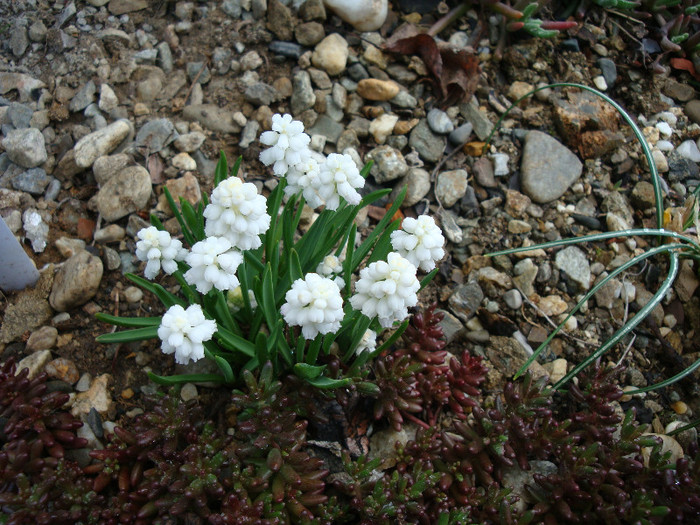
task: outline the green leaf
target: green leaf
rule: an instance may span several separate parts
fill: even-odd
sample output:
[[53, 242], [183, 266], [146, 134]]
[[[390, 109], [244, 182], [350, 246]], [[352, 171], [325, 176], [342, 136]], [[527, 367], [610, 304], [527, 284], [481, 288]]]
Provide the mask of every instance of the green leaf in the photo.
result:
[[255, 346], [251, 342], [236, 334], [230, 331], [220, 324], [217, 323], [217, 330], [214, 335], [224, 348], [233, 351], [239, 352], [249, 357], [255, 357]]
[[397, 330], [378, 348], [371, 354], [374, 356], [378, 355], [392, 345], [398, 340], [407, 328], [409, 323], [409, 319], [403, 321]]
[[419, 291], [424, 289], [427, 284], [429, 284], [438, 272], [440, 268], [435, 268], [429, 273], [425, 276], [423, 278], [420, 282], [420, 287]]
[[220, 157], [215, 169], [214, 178], [214, 187], [218, 186], [219, 183], [224, 180], [228, 177], [228, 165], [226, 156], [223, 150], [220, 150]]
[[181, 197], [180, 202], [183, 217], [194, 236], [197, 241], [203, 240], [205, 238], [204, 227], [203, 209], [200, 205], [196, 211], [191, 203]]
[[600, 357], [621, 339], [629, 333], [647, 317], [655, 307], [663, 298], [672, 285], [678, 272], [679, 267], [677, 252], [669, 252], [670, 257], [668, 273], [666, 278], [659, 288], [646, 305], [639, 310], [635, 315], [598, 349], [581, 363], [575, 367], [565, 376], [555, 384], [553, 388], [557, 390], [563, 386], [583, 369]]
[[183, 307], [187, 306], [184, 301], [166, 290], [159, 284], [151, 282], [134, 274], [128, 273], [127, 272], [126, 277], [133, 282], [142, 288], [152, 293], [157, 296], [163, 305], [169, 308], [175, 305], [179, 305]]
[[339, 379], [333, 379], [323, 376], [313, 379], [304, 378], [306, 382], [320, 389], [328, 389], [343, 388], [352, 385], [353, 380], [349, 378]]
[[290, 252], [290, 267], [291, 279], [292, 283], [298, 279], [303, 279], [304, 277], [300, 261], [298, 254], [295, 249], [292, 248]]
[[312, 365], [305, 363], [296, 363], [293, 368], [294, 373], [299, 377], [306, 380], [315, 379], [319, 378], [322, 374], [326, 367], [325, 365], [319, 366]]
[[218, 355], [214, 355], [213, 358], [222, 373], [224, 377], [225, 382], [231, 384], [234, 382], [235, 378], [234, 374], [229, 363], [222, 357]]
[[353, 272], [358, 268], [362, 261], [369, 252], [377, 239], [387, 227], [391, 221], [391, 219], [399, 208], [405, 197], [408, 188], [404, 186], [395, 201], [385, 215], [379, 222], [375, 228], [367, 237], [358, 248], [355, 253], [352, 264], [352, 270]]
[[188, 374], [168, 376], [161, 376], [148, 371], [148, 376], [150, 380], [158, 384], [169, 386], [186, 383], [201, 383], [205, 382], [212, 383], [222, 383], [226, 382], [225, 377], [215, 374]]
[[164, 231], [165, 229], [162, 223], [159, 218], [155, 215], [154, 214], [150, 214], [150, 220], [151, 224], [161, 231]]
[[185, 222], [182, 215], [169, 190], [167, 186], [163, 186], [163, 192], [170, 207], [172, 212], [179, 224], [184, 237], [186, 242], [192, 247], [196, 242], [195, 237]]
[[351, 293], [351, 280], [353, 271], [352, 262], [354, 258], [355, 243], [357, 228], [356, 224], [353, 223], [346, 242], [346, 257], [343, 263], [343, 273], [345, 284], [345, 293], [348, 298]]
[[94, 315], [97, 320], [114, 325], [126, 327], [138, 327], [159, 326], [161, 322], [162, 317], [120, 317], [105, 313], [100, 312]]
[[262, 301], [260, 305], [264, 314], [266, 322], [269, 328], [273, 328], [276, 325], [278, 317], [278, 311], [276, 306], [271, 265], [268, 263], [266, 266], [262, 282]]
[[96, 339], [97, 342], [106, 344], [119, 343], [138, 341], [157, 338], [157, 333], [159, 326], [146, 326], [148, 327], [138, 328], [131, 330], [109, 333], [100, 335]]

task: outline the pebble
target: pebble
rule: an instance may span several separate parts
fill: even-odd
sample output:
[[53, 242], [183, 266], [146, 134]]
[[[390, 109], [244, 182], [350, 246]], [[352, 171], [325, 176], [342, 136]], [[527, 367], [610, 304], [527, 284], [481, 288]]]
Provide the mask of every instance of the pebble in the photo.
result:
[[370, 172], [378, 184], [380, 184], [397, 179], [405, 175], [408, 171], [408, 166], [402, 153], [389, 145], [382, 145], [371, 150], [365, 157], [365, 162], [374, 161], [373, 165]]
[[690, 101], [684, 106], [684, 111], [690, 120], [695, 123], [700, 123], [700, 100], [695, 99]]
[[466, 170], [461, 169], [442, 172], [438, 175], [435, 187], [435, 194], [444, 207], [449, 208], [455, 205], [466, 193], [468, 185], [468, 174]]
[[52, 356], [50, 350], [42, 350], [33, 353], [19, 361], [16, 368], [16, 375], [26, 367], [28, 370], [28, 379], [32, 379], [43, 371], [47, 363], [51, 360]]
[[[176, 179], [170, 179], [166, 181], [166, 186], [177, 203], [181, 197], [195, 206], [201, 199], [201, 192], [199, 184], [196, 177], [189, 172], [184, 175]], [[158, 211], [162, 211], [170, 215], [172, 214], [165, 195], [161, 194], [157, 208]]]
[[616, 66], [613, 60], [606, 58], [601, 58], [597, 60], [597, 64], [600, 69], [607, 86], [613, 86], [617, 79], [617, 73]]
[[26, 128], [30, 127], [30, 123], [34, 112], [31, 108], [21, 103], [14, 102], [7, 107], [7, 111], [5, 117], [5, 121], [9, 120], [9, 123], [16, 129]]
[[51, 326], [42, 326], [31, 333], [26, 343], [25, 350], [30, 353], [42, 350], [48, 350], [55, 347], [58, 335], [58, 332], [56, 328]]
[[509, 159], [509, 155], [502, 153], [497, 153], [490, 156], [493, 162], [493, 176], [500, 177], [508, 175], [510, 172], [508, 165]]
[[395, 200], [402, 188], [406, 187], [406, 194], [401, 207], [409, 207], [416, 204], [426, 197], [431, 188], [430, 175], [427, 171], [421, 168], [409, 168], [405, 177], [397, 183], [390, 197], [391, 200]]
[[364, 32], [375, 31], [379, 29], [387, 18], [388, 10], [387, 0], [324, 0], [325, 5], [339, 17], [344, 21], [353, 26], [355, 30]]
[[484, 293], [477, 282], [473, 281], [466, 284], [458, 286], [450, 296], [448, 302], [450, 309], [454, 315], [466, 323], [476, 312], [484, 298]]
[[472, 98], [471, 102], [464, 103], [459, 106], [460, 112], [467, 122], [472, 123], [473, 129], [479, 140], [483, 141], [487, 139], [493, 129], [493, 125], [486, 114], [480, 110], [475, 98]]
[[118, 107], [119, 101], [117, 96], [111, 87], [107, 84], [102, 84], [100, 88], [100, 98], [98, 103], [98, 107], [102, 110], [108, 113], [112, 111]]
[[197, 399], [199, 394], [198, 395], [197, 387], [192, 383], [185, 383], [180, 391], [180, 396], [182, 401], [186, 402]]
[[110, 394], [109, 383], [113, 380], [109, 374], [103, 374], [92, 381], [88, 390], [77, 394], [74, 399], [72, 405], [71, 412], [75, 417], [87, 416], [93, 408], [102, 416], [108, 415], [114, 411], [114, 404]]
[[678, 82], [674, 79], [668, 78], [663, 87], [663, 93], [667, 96], [672, 98], [680, 102], [689, 102], [695, 95], [695, 91], [693, 87], [685, 83]]
[[435, 134], [430, 128], [426, 119], [421, 119], [414, 129], [410, 132], [409, 145], [416, 150], [422, 159], [429, 162], [438, 162], [442, 156], [445, 148], [445, 139]]
[[72, 112], [78, 112], [83, 110], [93, 103], [97, 90], [95, 83], [91, 79], [74, 95], [69, 104], [69, 110]]
[[143, 209], [147, 204], [151, 195], [151, 181], [149, 172], [141, 166], [130, 166], [122, 169], [110, 178], [100, 189], [95, 197], [95, 201], [98, 211], [106, 221], [113, 222], [135, 211]]
[[434, 107], [427, 113], [427, 121], [429, 126], [432, 131], [438, 134], [448, 134], [454, 130], [454, 125], [447, 114], [443, 111]]
[[292, 93], [290, 102], [291, 110], [294, 115], [298, 115], [307, 110], [314, 107], [316, 100], [316, 94], [315, 94], [311, 84], [311, 77], [307, 71], [301, 70], [293, 74]]
[[511, 289], [503, 294], [503, 299], [507, 306], [512, 309], [516, 310], [520, 308], [523, 302], [522, 296], [517, 289]]
[[306, 132], [313, 137], [313, 135], [322, 135], [331, 143], [336, 143], [343, 132], [345, 128], [343, 124], [335, 121], [327, 115], [323, 114], [318, 118], [313, 126]]
[[498, 186], [495, 178], [491, 161], [486, 158], [482, 157], [474, 161], [472, 168], [472, 172], [478, 184], [485, 188], [494, 188]]
[[593, 82], [597, 89], [601, 91], [605, 91], [608, 89], [608, 85], [605, 79], [602, 75], [598, 75], [593, 78]]
[[382, 80], [374, 78], [367, 78], [359, 81], [357, 85], [357, 93], [363, 98], [367, 100], [378, 101], [388, 101], [394, 98], [400, 91], [400, 86], [395, 82], [391, 80]]
[[130, 286], [125, 288], [122, 293], [127, 302], [133, 304], [139, 303], [142, 299], [144, 294], [142, 290], [135, 286]]
[[247, 86], [244, 92], [245, 100], [257, 106], [269, 106], [281, 97], [280, 96], [276, 89], [272, 86], [262, 82], [253, 82]]
[[[133, 148], [144, 148], [149, 154], [158, 152], [162, 150], [179, 137], [179, 134], [170, 120], [165, 118], [151, 120], [143, 125], [139, 130], [134, 140]], [[188, 114], [187, 109], [194, 106], [186, 106], [182, 114], [186, 119]]]
[[391, 135], [399, 119], [397, 115], [386, 113], [376, 118], [370, 123], [369, 130], [370, 133], [378, 144], [384, 144], [389, 136]]
[[92, 166], [93, 174], [97, 183], [102, 186], [115, 174], [125, 167], [131, 162], [131, 158], [125, 153], [113, 154], [115, 155], [101, 156], [95, 160]]
[[513, 219], [508, 222], [508, 230], [510, 233], [517, 234], [529, 233], [532, 229], [532, 226], [528, 222], [521, 220]]
[[590, 287], [591, 273], [589, 263], [585, 254], [581, 249], [575, 246], [569, 246], [557, 252], [555, 259], [555, 264], [558, 269], [566, 274], [568, 278], [575, 282], [581, 291], [587, 291]]
[[120, 119], [104, 128], [89, 134], [80, 139], [74, 146], [75, 163], [78, 167], [85, 168], [91, 167], [98, 158], [108, 154], [114, 150], [128, 135], [133, 127], [127, 119]]
[[555, 139], [545, 133], [533, 130], [527, 133], [521, 163], [521, 175], [523, 192], [537, 203], [546, 203], [556, 199], [563, 195], [566, 191], [581, 175], [583, 166], [577, 156]]
[[471, 122], [466, 122], [453, 130], [448, 136], [448, 140], [454, 145], [460, 145], [466, 143], [469, 139], [473, 131], [473, 126]]
[[76, 365], [72, 360], [65, 358], [57, 358], [46, 364], [44, 371], [51, 377], [65, 382], [72, 385], [79, 380], [80, 375]]
[[[198, 122], [203, 127], [212, 131], [224, 133], [236, 133], [240, 132], [240, 126], [233, 121], [233, 117], [231, 111], [214, 104], [201, 104], [197, 105], [188, 105], [183, 108], [182, 115], [185, 120]], [[177, 140], [177, 132], [172, 139]]]
[[37, 128], [28, 128], [24, 129], [16, 129], [8, 131], [2, 141], [2, 145], [10, 160], [16, 164], [24, 168], [33, 168], [39, 166], [47, 161], [48, 157], [43, 134]]
[[80, 251], [68, 259], [56, 273], [49, 298], [50, 303], [53, 309], [59, 312], [63, 312], [85, 303], [95, 295], [99, 286], [103, 272], [103, 266], [100, 259], [86, 251]]
[[124, 228], [118, 225], [114, 224], [110, 224], [105, 227], [100, 229], [95, 232], [93, 237], [96, 242], [105, 243], [111, 243], [118, 242], [124, 239], [126, 235], [126, 232]]
[[180, 170], [191, 171], [197, 170], [197, 165], [193, 158], [189, 154], [185, 152], [181, 152], [173, 157], [171, 161], [172, 166]]
[[550, 295], [545, 297], [541, 297], [537, 303], [537, 305], [543, 315], [550, 317], [559, 315], [567, 311], [567, 303], [560, 297], [556, 295]]
[[335, 76], [340, 74], [345, 70], [349, 53], [349, 47], [347, 42], [342, 36], [337, 33], [332, 33], [324, 38], [322, 41], [317, 44], [313, 52], [311, 60], [314, 66], [324, 70], [331, 76]]
[[645, 181], [639, 181], [634, 187], [631, 193], [631, 199], [632, 203], [637, 209], [644, 210], [650, 207], [654, 206], [655, 200], [653, 185], [649, 182]]
[[239, 141], [239, 147], [242, 149], [248, 148], [253, 142], [255, 142], [260, 134], [260, 126], [258, 122], [253, 119], [245, 124]]
[[46, 174], [45, 170], [41, 168], [32, 168], [23, 172], [12, 180], [12, 185], [14, 189], [35, 195], [39, 195], [43, 194], [45, 189], [53, 178]]
[[77, 392], [86, 392], [89, 388], [92, 381], [92, 376], [87, 372], [83, 373], [74, 387]]
[[686, 140], [681, 143], [676, 149], [677, 154], [684, 158], [689, 160], [693, 162], [700, 162], [700, 150], [697, 145], [695, 141], [691, 140]]
[[174, 147], [181, 152], [191, 153], [198, 150], [202, 145], [207, 137], [204, 134], [198, 131], [194, 131], [189, 133], [179, 135], [173, 142]]

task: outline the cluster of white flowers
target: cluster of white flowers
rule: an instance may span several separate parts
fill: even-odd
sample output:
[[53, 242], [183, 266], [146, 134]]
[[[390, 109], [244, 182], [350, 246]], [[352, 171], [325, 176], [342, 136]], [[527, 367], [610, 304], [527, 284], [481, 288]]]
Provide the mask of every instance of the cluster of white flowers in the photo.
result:
[[417, 218], [405, 218], [402, 222], [401, 229], [391, 233], [391, 242], [394, 249], [411, 263], [424, 271], [429, 272], [435, 268], [435, 262], [439, 261], [444, 255], [443, 247], [445, 240], [440, 229], [431, 216], [422, 215]]
[[137, 234], [138, 241], [136, 244], [136, 256], [139, 260], [147, 262], [144, 272], [145, 277], [149, 279], [153, 280], [162, 268], [165, 273], [170, 274], [174, 273], [178, 269], [177, 261], [184, 261], [187, 252], [183, 247], [181, 241], [172, 238], [168, 232], [159, 230], [152, 226], [140, 230]]
[[200, 293], [206, 294], [214, 287], [221, 291], [234, 289], [240, 284], [235, 272], [243, 260], [243, 255], [233, 248], [229, 240], [222, 237], [209, 237], [196, 243], [186, 258], [186, 263], [191, 267], [184, 275], [186, 281], [195, 286]]
[[191, 360], [196, 361], [204, 357], [204, 351], [203, 342], [210, 340], [217, 328], [215, 321], [206, 319], [200, 305], [194, 303], [185, 310], [182, 306], [176, 305], [170, 307], [163, 317], [157, 333], [162, 342], [162, 351], [166, 354], [175, 354], [175, 361], [180, 364], [187, 365]]
[[376, 339], [376, 332], [368, 328], [363, 335], [355, 351], [358, 356], [362, 353], [367, 352], [371, 353], [375, 351], [377, 342]]
[[365, 181], [352, 158], [346, 154], [331, 153], [327, 158], [316, 158], [308, 147], [311, 138], [303, 132], [303, 124], [299, 121], [294, 121], [289, 114], [272, 116], [272, 131], [265, 131], [260, 138], [261, 143], [270, 147], [260, 153], [260, 160], [266, 165], [272, 165], [274, 173], [279, 176], [286, 176], [287, 184], [285, 191], [288, 195], [301, 193], [309, 205], [314, 208], [324, 205], [330, 210], [338, 210], [341, 196], [351, 205], [359, 204], [361, 197], [357, 189], [364, 187]]
[[351, 305], [369, 318], [377, 317], [381, 325], [386, 328], [391, 326], [396, 321], [401, 321], [408, 316], [408, 308], [417, 305], [417, 292], [421, 286], [416, 276], [417, 270], [415, 266], [395, 251], [388, 254], [387, 261], [380, 261], [372, 263], [360, 271], [360, 278], [356, 284], [356, 295], [350, 298]]
[[269, 227], [271, 218], [266, 211], [266, 199], [258, 193], [254, 184], [242, 182], [238, 177], [229, 177], [221, 182], [212, 192], [211, 201], [204, 210], [205, 224], [205, 233], [209, 236], [226, 237], [234, 247], [240, 250], [247, 250], [256, 248], [261, 245], [260, 234], [265, 233]]
[[323, 260], [317, 267], [316, 272], [323, 277], [333, 278], [338, 287], [342, 289], [345, 285], [345, 280], [338, 274], [341, 274], [343, 270], [342, 262], [339, 258], [332, 254], [326, 256]]
[[309, 145], [310, 137], [304, 133], [303, 122], [292, 120], [292, 116], [288, 114], [283, 115], [275, 114], [272, 118], [272, 130], [262, 133], [260, 139], [261, 143], [270, 147], [260, 153], [260, 160], [266, 165], [273, 165], [273, 173], [278, 176], [284, 176], [292, 168], [303, 162], [310, 154]]
[[325, 334], [337, 331], [340, 327], [340, 323], [343, 318], [342, 298], [337, 284], [332, 280], [321, 276], [315, 273], [309, 273], [302, 279], [297, 279], [285, 296], [286, 301], [281, 308], [281, 312], [288, 325], [301, 326], [303, 337], [308, 340], [313, 339], [319, 334]]

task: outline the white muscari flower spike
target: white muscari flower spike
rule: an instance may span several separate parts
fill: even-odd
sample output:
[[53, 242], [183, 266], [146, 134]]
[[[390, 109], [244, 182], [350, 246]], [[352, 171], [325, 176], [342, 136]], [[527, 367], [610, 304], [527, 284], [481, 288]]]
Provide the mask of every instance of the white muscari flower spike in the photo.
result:
[[377, 317], [381, 325], [385, 328], [389, 327], [396, 321], [401, 321], [408, 317], [408, 308], [417, 305], [417, 292], [421, 286], [416, 276], [416, 267], [398, 253], [392, 252], [387, 255], [387, 261], [377, 261], [362, 269], [355, 287], [356, 294], [350, 298], [351, 305], [369, 318]]
[[222, 237], [210, 237], [196, 243], [186, 258], [186, 262], [191, 268], [183, 275], [188, 284], [194, 285], [200, 293], [207, 294], [213, 287], [222, 291], [234, 289], [240, 284], [235, 272], [243, 260], [243, 256], [240, 252], [233, 249], [229, 240]]
[[166, 354], [175, 354], [176, 363], [185, 365], [191, 361], [197, 361], [205, 356], [203, 342], [211, 340], [217, 329], [216, 322], [205, 318], [204, 314], [200, 305], [194, 304], [185, 309], [179, 305], [174, 305], [164, 314], [157, 333], [162, 342], [161, 349]]
[[376, 343], [377, 345], [376, 336], [377, 334], [373, 330], [367, 329], [363, 335], [355, 351], [357, 355], [366, 352], [373, 353], [376, 349]]
[[445, 240], [440, 229], [431, 216], [422, 215], [417, 218], [405, 218], [402, 223], [401, 229], [391, 233], [391, 242], [394, 249], [401, 255], [414, 265], [427, 272], [435, 269], [435, 263], [441, 259], [445, 253], [443, 247]]
[[336, 210], [339, 206], [341, 196], [351, 205], [360, 204], [361, 196], [356, 190], [363, 187], [366, 180], [361, 176], [356, 164], [350, 155], [333, 153], [327, 157], [325, 162], [321, 165], [316, 188], [319, 195], [325, 203], [327, 209]]
[[302, 163], [310, 154], [308, 146], [310, 138], [304, 131], [303, 122], [292, 120], [292, 116], [288, 114], [283, 115], [275, 114], [272, 118], [272, 130], [263, 132], [260, 137], [260, 142], [270, 147], [260, 153], [260, 160], [266, 165], [273, 165], [273, 173], [278, 176], [284, 176], [290, 168]]
[[324, 204], [318, 193], [318, 178], [320, 171], [320, 165], [318, 160], [311, 155], [303, 161], [295, 166], [290, 168], [286, 175], [287, 184], [284, 189], [286, 195], [290, 196], [301, 193], [309, 206], [314, 209]]
[[326, 256], [321, 263], [317, 266], [316, 272], [323, 277], [331, 277], [335, 275], [334, 280], [341, 290], [345, 285], [344, 279], [337, 274], [343, 273], [343, 268], [341, 260], [333, 254]]
[[315, 273], [309, 273], [302, 279], [297, 279], [285, 296], [286, 301], [282, 306], [280, 311], [288, 325], [301, 326], [303, 337], [308, 340], [314, 339], [318, 334], [325, 334], [339, 330], [341, 321], [344, 315], [340, 290], [336, 283]]
[[168, 232], [159, 230], [153, 226], [141, 229], [137, 234], [138, 241], [136, 244], [136, 257], [142, 261], [147, 262], [144, 272], [145, 277], [151, 280], [155, 278], [162, 267], [164, 273], [171, 274], [178, 270], [177, 261], [184, 261], [187, 252], [183, 247], [181, 241], [172, 238]]
[[205, 232], [207, 236], [226, 237], [234, 247], [240, 250], [247, 250], [256, 248], [261, 245], [260, 235], [266, 232], [270, 224], [270, 217], [266, 211], [266, 199], [258, 193], [254, 184], [242, 182], [238, 177], [230, 177], [220, 182], [212, 192], [211, 201], [204, 210], [205, 224]]

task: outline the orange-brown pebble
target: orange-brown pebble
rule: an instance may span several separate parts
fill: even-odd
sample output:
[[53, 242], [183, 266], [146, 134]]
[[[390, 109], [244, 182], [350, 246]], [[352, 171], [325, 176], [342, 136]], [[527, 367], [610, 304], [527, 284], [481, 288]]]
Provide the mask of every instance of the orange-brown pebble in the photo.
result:
[[672, 404], [671, 407], [677, 414], [681, 415], [685, 414], [688, 410], [688, 408], [687, 404], [682, 401], [677, 401]]
[[464, 153], [468, 155], [477, 157], [482, 155], [485, 143], [476, 141], [474, 142], [470, 142], [464, 145]]
[[134, 395], [134, 391], [130, 388], [125, 388], [121, 393], [121, 397], [124, 399], [131, 399]]
[[363, 98], [367, 100], [380, 101], [388, 101], [398, 94], [400, 87], [396, 82], [389, 80], [383, 80], [371, 78], [363, 79], [358, 82], [357, 93]]
[[384, 108], [377, 106], [363, 106], [361, 110], [365, 117], [372, 119], [377, 118], [384, 114], [385, 112]]
[[407, 121], [403, 120], [399, 120], [395, 125], [393, 130], [393, 134], [398, 135], [404, 135], [411, 131], [418, 123], [420, 119], [414, 118]]

